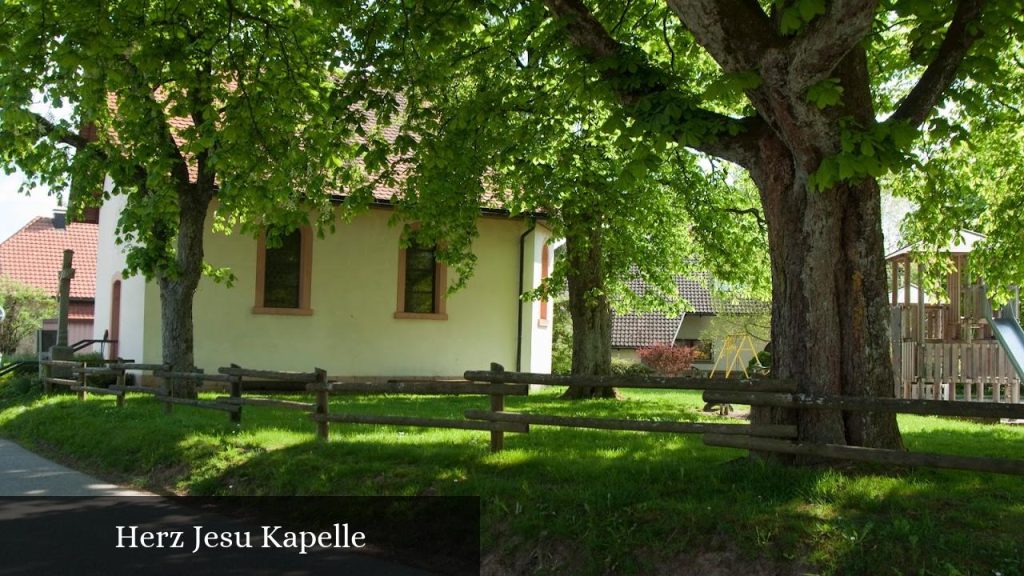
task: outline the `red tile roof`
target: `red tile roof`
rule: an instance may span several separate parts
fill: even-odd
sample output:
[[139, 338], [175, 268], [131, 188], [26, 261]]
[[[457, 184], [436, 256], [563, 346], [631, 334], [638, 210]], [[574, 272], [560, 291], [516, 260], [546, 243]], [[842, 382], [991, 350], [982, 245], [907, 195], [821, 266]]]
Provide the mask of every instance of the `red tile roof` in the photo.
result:
[[71, 284], [71, 299], [92, 300], [95, 296], [98, 225], [74, 222], [61, 229], [55, 228], [51, 218], [38, 217], [0, 244], [0, 275], [10, 277], [43, 290], [56, 296], [58, 289], [58, 277], [65, 249], [74, 250], [73, 266], [77, 272]]
[[[390, 156], [392, 175], [395, 182], [376, 181], [372, 193], [375, 202], [389, 203], [397, 199], [401, 192], [401, 187], [412, 169], [410, 161], [396, 156]], [[369, 133], [379, 130], [379, 135], [389, 143], [394, 143], [402, 131], [398, 125], [379, 126], [376, 113], [371, 110], [362, 110], [364, 117], [364, 130]], [[180, 134], [194, 125], [189, 117], [170, 117], [166, 119], [170, 127], [173, 139], [180, 149], [187, 143]], [[481, 200], [482, 207], [498, 209], [503, 207], [494, 192], [486, 192]], [[184, 153], [188, 166], [189, 181], [194, 182], [198, 179], [198, 167], [191, 154]], [[107, 104], [110, 110], [116, 114], [118, 110], [116, 94], [107, 94]], [[347, 194], [331, 191], [334, 198], [344, 198]], [[405, 107], [405, 97], [398, 97], [400, 109]], [[370, 173], [369, 180], [379, 179], [380, 175]], [[156, 95], [162, 101], [165, 97], [161, 89]], [[366, 139], [356, 136], [357, 143], [364, 143]], [[359, 158], [354, 161], [362, 167], [364, 162]], [[110, 135], [116, 140], [118, 135], [112, 130]]]

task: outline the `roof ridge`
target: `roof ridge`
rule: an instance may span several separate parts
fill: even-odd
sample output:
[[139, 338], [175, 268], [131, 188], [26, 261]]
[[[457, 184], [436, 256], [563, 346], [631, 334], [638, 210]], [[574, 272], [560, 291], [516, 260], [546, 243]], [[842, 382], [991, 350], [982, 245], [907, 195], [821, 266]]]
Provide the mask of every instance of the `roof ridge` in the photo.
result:
[[0, 242], [0, 246], [2, 246], [22, 232], [23, 232], [31, 226], [35, 224], [38, 220], [46, 218], [47, 219], [51, 219], [45, 216], [35, 215], [31, 220], [16, 231], [9, 235], [7, 238]]

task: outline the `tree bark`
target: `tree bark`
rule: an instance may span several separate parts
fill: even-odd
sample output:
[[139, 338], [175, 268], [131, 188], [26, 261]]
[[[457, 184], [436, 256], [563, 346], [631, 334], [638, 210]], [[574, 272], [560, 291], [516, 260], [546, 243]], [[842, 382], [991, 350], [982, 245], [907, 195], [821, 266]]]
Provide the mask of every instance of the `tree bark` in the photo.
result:
[[[576, 375], [607, 375], [611, 373], [611, 310], [605, 289], [600, 228], [599, 224], [591, 222], [587, 219], [580, 219], [593, 225], [580, 234], [569, 234], [566, 241], [566, 256], [568, 260], [568, 305], [573, 326], [572, 363], [571, 374]], [[618, 398], [617, 391], [612, 388], [588, 387], [569, 387], [562, 397], [567, 399]]]
[[[801, 394], [893, 397], [895, 382], [889, 356], [888, 315], [879, 186], [873, 178], [841, 183], [826, 190], [808, 190], [808, 176], [825, 157], [837, 149], [836, 136], [813, 128], [828, 124], [836, 112], [815, 111], [809, 107], [789, 106], [785, 111], [793, 116], [772, 118], [775, 130], [763, 132], [758, 143], [759, 157], [750, 173], [759, 187], [768, 227], [773, 289], [772, 331], [774, 376], [796, 380]], [[797, 423], [800, 441], [901, 449], [902, 442], [894, 414], [855, 413], [821, 410], [786, 411], [760, 408], [752, 410], [753, 423]], [[873, 122], [863, 52], [849, 55], [835, 72], [843, 80], [846, 99], [842, 113]]]
[[[158, 277], [161, 301], [162, 339], [162, 360], [176, 372], [190, 372], [195, 370], [194, 357], [194, 338], [193, 305], [195, 292], [202, 274], [202, 266], [204, 254], [203, 243], [206, 216], [212, 195], [198, 193], [191, 185], [188, 192], [179, 194], [179, 223], [175, 257], [177, 274], [162, 274]], [[197, 398], [197, 382], [173, 379], [168, 382], [170, 394], [176, 397]]]

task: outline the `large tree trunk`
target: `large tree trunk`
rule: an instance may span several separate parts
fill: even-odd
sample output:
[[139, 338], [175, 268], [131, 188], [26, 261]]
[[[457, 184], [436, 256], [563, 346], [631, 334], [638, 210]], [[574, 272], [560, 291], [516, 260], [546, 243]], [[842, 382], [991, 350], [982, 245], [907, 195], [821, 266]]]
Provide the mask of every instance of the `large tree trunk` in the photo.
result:
[[[796, 380], [801, 394], [893, 397], [895, 382], [889, 355], [888, 310], [879, 187], [873, 178], [841, 183], [827, 190], [809, 191], [807, 178], [824, 157], [836, 152], [835, 119], [810, 106], [791, 106], [775, 119], [776, 128], [760, 136], [756, 168], [750, 171], [759, 188], [768, 226], [773, 286], [772, 335], [774, 376]], [[803, 441], [897, 449], [903, 446], [894, 414], [856, 413], [812, 409], [793, 411], [754, 409], [754, 423], [795, 422]], [[836, 71], [845, 84], [845, 113], [853, 115], [867, 124], [874, 121], [867, 87], [863, 52], [849, 55]], [[833, 129], [821, 131], [821, 125], [829, 125]]]
[[[568, 260], [567, 282], [569, 295], [568, 304], [573, 327], [572, 366], [571, 373], [575, 375], [607, 375], [611, 373], [611, 311], [605, 289], [601, 242], [599, 225], [587, 229], [585, 234], [569, 234], [566, 243], [566, 256]], [[617, 394], [614, 388], [588, 387], [569, 387], [562, 398], [572, 399], [595, 398], [616, 398]]]
[[[171, 370], [185, 372], [194, 370], [194, 338], [193, 305], [195, 292], [202, 274], [203, 253], [203, 236], [206, 216], [210, 200], [204, 194], [187, 193], [179, 195], [179, 221], [176, 252], [177, 275], [163, 274], [159, 276], [162, 329], [162, 361], [171, 366]], [[173, 379], [169, 383], [169, 393], [176, 397], [195, 398], [197, 382]]]

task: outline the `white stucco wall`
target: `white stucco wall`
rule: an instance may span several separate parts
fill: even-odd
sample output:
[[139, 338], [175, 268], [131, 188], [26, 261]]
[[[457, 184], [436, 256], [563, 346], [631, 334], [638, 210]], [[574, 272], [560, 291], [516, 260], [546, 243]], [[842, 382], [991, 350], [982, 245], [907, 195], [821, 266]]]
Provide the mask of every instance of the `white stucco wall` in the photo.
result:
[[[731, 365], [733, 370], [741, 370], [747, 367], [754, 355], [745, 344], [737, 357], [735, 348], [728, 352], [725, 358], [720, 358], [724, 351], [726, 334], [729, 330], [730, 325], [720, 326], [722, 320], [713, 316], [706, 316], [686, 315], [677, 335], [677, 340], [700, 339], [712, 339], [713, 357], [708, 361], [694, 362], [695, 367], [704, 370], [712, 370], [718, 363], [718, 369], [724, 373]], [[755, 350], [760, 352], [768, 342], [753, 337], [751, 341]]]
[[[210, 372], [233, 362], [247, 367], [282, 370], [307, 370], [320, 366], [333, 376], [459, 376], [467, 369], [486, 369], [490, 362], [498, 362], [512, 370], [516, 363], [519, 274], [519, 238], [528, 227], [526, 221], [483, 216], [478, 222], [480, 235], [472, 247], [477, 257], [475, 273], [465, 288], [450, 296], [446, 304], [447, 320], [394, 318], [397, 304], [400, 227], [387, 225], [393, 211], [375, 208], [349, 223], [338, 222], [336, 234], [312, 241], [311, 316], [257, 314], [254, 310], [257, 267], [257, 240], [240, 234], [227, 235], [208, 231], [205, 238], [206, 259], [211, 265], [229, 267], [237, 278], [232, 288], [203, 278], [196, 293], [194, 309], [196, 365]], [[161, 359], [160, 304], [158, 286], [135, 277], [122, 280], [121, 356], [151, 364]], [[95, 333], [100, 335], [109, 325], [112, 284], [124, 266], [124, 255], [112, 241], [115, 222], [124, 199], [114, 198], [101, 209]], [[523, 369], [550, 372], [550, 327], [538, 326], [539, 302], [524, 303], [530, 328], [524, 332]], [[547, 239], [544, 232], [528, 237], [526, 258], [530, 287], [540, 280], [540, 252], [535, 248]]]
[[[96, 294], [92, 335], [93, 339], [101, 339], [106, 331], [110, 329], [113, 285], [116, 280], [122, 280], [121, 299], [120, 331], [118, 349], [118, 356], [141, 362], [144, 356], [146, 283], [141, 276], [122, 279], [125, 262], [124, 246], [115, 244], [115, 232], [118, 219], [126, 201], [124, 196], [114, 196], [100, 208], [97, 254]], [[110, 189], [109, 178], [105, 186]]]
[[[546, 320], [541, 319], [542, 302], [538, 300], [527, 300], [522, 303], [523, 311], [522, 315], [523, 355], [520, 369], [525, 372], [542, 373], [551, 373], [551, 361], [554, 307], [553, 302], [548, 302], [548, 316]], [[546, 247], [549, 256], [548, 274], [554, 269], [554, 248], [547, 245], [552, 236], [550, 230], [539, 224], [525, 237], [524, 248], [524, 259], [523, 282], [524, 290], [532, 290], [538, 288], [543, 279], [542, 254]]]

